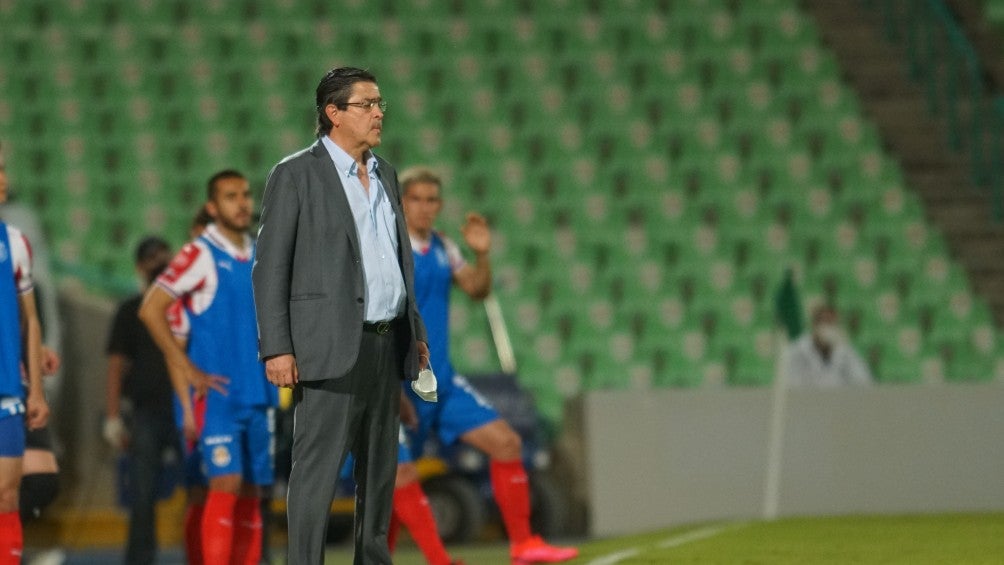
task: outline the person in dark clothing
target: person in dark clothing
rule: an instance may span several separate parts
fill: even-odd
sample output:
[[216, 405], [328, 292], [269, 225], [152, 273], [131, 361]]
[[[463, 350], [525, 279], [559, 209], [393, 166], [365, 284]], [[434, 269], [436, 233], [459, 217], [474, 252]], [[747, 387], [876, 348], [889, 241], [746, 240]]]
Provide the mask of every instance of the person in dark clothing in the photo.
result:
[[[128, 481], [131, 493], [129, 527], [125, 559], [126, 564], [147, 564], [156, 562], [155, 506], [160, 478], [165, 469], [164, 462], [170, 455], [178, 456], [180, 442], [173, 411], [173, 390], [162, 353], [137, 315], [144, 295], [137, 294], [121, 303], [115, 316], [107, 347], [108, 373], [104, 437], [115, 449], [125, 449], [128, 459]], [[137, 246], [135, 259], [137, 271], [147, 286], [166, 268], [172, 256], [170, 248], [163, 239], [148, 236]]]

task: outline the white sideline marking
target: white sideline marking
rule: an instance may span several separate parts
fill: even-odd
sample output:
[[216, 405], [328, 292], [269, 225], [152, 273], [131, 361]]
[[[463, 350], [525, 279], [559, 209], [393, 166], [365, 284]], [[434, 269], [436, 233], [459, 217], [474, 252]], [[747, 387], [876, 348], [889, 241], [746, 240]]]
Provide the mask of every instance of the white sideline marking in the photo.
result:
[[[656, 547], [663, 549], [681, 546], [691, 542], [709, 538], [719, 534], [727, 530], [737, 527], [735, 524], [730, 526], [723, 526], [707, 527], [666, 539], [658, 543]], [[642, 550], [636, 546], [597, 558], [587, 563], [587, 565], [613, 565], [623, 560], [640, 554]]]
[[664, 540], [656, 546], [662, 549], [676, 547], [692, 542], [712, 537], [728, 529], [722, 525], [715, 527], [708, 527], [700, 529]]
[[629, 548], [631, 549], [624, 550], [601, 557], [591, 561], [586, 565], [612, 565], [622, 560], [635, 556], [640, 553], [640, 549], [636, 548]]

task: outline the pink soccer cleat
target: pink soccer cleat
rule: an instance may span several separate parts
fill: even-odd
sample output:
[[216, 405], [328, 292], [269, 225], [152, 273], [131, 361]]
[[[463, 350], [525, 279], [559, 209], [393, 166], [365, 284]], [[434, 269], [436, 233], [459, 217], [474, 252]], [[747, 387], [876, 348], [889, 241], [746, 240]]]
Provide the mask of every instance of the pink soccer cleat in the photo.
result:
[[512, 565], [528, 565], [532, 563], [553, 563], [567, 561], [578, 556], [578, 549], [571, 547], [561, 547], [549, 545], [540, 536], [535, 536], [517, 545], [511, 546]]

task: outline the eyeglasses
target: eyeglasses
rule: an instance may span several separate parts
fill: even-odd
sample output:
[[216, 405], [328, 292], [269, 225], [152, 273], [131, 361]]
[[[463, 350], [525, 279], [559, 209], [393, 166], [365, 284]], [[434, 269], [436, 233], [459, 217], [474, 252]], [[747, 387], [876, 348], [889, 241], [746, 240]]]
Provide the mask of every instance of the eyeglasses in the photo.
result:
[[369, 100], [362, 102], [346, 102], [345, 105], [359, 107], [370, 113], [375, 107], [379, 108], [381, 112], [385, 112], [387, 108], [387, 101], [382, 99], [378, 99], [376, 100]]

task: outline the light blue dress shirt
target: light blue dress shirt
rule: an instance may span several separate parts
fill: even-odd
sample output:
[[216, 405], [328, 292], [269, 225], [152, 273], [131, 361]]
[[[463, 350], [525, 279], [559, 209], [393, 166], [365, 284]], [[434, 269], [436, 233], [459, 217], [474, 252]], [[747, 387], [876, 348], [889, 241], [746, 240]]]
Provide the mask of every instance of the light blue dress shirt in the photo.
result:
[[354, 218], [360, 247], [365, 284], [365, 321], [372, 322], [391, 320], [403, 314], [405, 305], [406, 289], [398, 258], [398, 237], [396, 229], [396, 217], [384, 187], [377, 174], [378, 161], [370, 151], [367, 156], [367, 171], [369, 178], [369, 193], [358, 179], [358, 163], [327, 136], [321, 136], [322, 142], [326, 148], [337, 170]]

